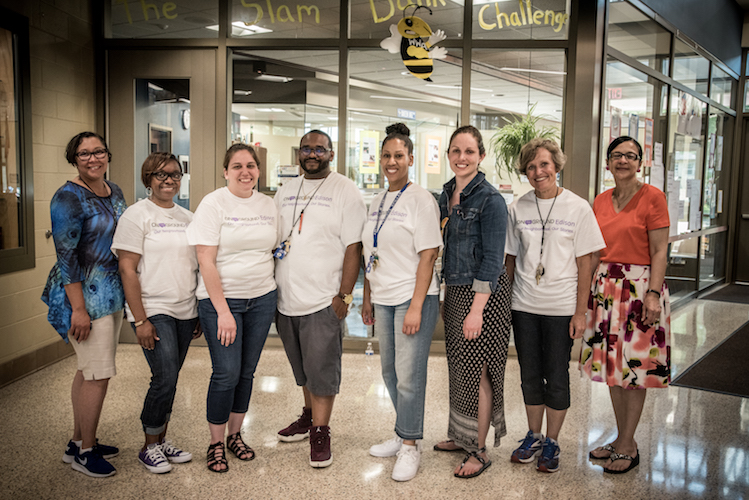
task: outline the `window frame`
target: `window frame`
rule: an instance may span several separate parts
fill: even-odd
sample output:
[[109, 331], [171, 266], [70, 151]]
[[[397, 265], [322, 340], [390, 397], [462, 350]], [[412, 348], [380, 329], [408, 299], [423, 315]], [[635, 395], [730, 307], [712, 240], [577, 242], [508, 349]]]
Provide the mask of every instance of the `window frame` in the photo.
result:
[[12, 33], [13, 43], [13, 56], [14, 84], [16, 96], [17, 140], [15, 145], [18, 150], [18, 168], [21, 188], [19, 236], [20, 246], [16, 248], [0, 250], [0, 275], [23, 270], [35, 268], [34, 201], [33, 197], [34, 189], [33, 175], [30, 70], [29, 25], [29, 18], [0, 7], [0, 27]]

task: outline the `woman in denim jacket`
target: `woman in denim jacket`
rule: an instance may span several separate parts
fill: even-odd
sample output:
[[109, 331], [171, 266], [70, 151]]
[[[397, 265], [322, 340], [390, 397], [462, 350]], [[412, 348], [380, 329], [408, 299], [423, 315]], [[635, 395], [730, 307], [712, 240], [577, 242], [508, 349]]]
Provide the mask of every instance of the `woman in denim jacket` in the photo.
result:
[[475, 127], [468, 125], [457, 129], [451, 137], [448, 150], [448, 159], [455, 177], [445, 184], [440, 200], [444, 245], [442, 261], [446, 291], [443, 310], [450, 389], [450, 413], [447, 440], [434, 446], [437, 451], [467, 451], [467, 455], [454, 471], [455, 477], [468, 478], [479, 476], [491, 463], [486, 452], [486, 437], [491, 423], [495, 430], [494, 447], [499, 446], [500, 438], [506, 434], [503, 399], [503, 384], [510, 332], [510, 293], [508, 279], [503, 267], [504, 247], [508, 212], [504, 200], [497, 190], [488, 183], [477, 167], [486, 155], [481, 135]]

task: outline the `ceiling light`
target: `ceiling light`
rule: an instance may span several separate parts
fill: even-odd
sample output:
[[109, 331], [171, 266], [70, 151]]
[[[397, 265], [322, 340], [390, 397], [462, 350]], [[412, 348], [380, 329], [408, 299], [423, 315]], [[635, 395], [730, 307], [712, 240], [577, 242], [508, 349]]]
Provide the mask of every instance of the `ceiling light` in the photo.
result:
[[383, 111], [384, 110], [378, 109], [359, 108], [353, 107], [349, 107], [348, 109], [352, 111], [370, 112], [375, 113], [379, 113]]
[[252, 91], [250, 90], [242, 90], [236, 89], [238, 90], [234, 90], [234, 95], [238, 95], [247, 96], [252, 94]]
[[526, 72], [531, 73], [553, 74], [556, 75], [566, 75], [566, 72], [560, 71], [543, 70], [529, 69], [519, 68], [503, 67], [499, 69], [502, 71]]
[[399, 100], [404, 101], [409, 101], [429, 103], [433, 101], [430, 100], [426, 100], [417, 98], [397, 97], [386, 96], [378, 95], [370, 95], [369, 97], [373, 99]]
[[285, 112], [285, 110], [280, 108], [256, 108], [255, 110], [259, 112], [267, 112], [265, 113], [276, 112], [281, 113]]
[[[235, 37], [250, 36], [256, 34], [262, 34], [272, 32], [272, 30], [258, 26], [248, 24], [244, 22], [240, 21], [232, 22], [232, 36]], [[212, 25], [204, 26], [208, 29], [214, 31], [218, 31], [220, 26], [216, 25]]]
[[287, 83], [293, 81], [293, 78], [284, 76], [271, 75], [263, 74], [256, 77], [256, 80], [272, 82], [277, 83]]

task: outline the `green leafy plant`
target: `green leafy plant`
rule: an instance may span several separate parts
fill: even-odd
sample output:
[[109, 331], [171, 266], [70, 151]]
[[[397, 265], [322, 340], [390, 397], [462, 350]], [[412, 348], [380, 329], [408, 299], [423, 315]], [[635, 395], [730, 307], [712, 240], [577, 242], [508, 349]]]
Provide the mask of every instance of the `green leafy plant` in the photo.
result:
[[526, 115], [512, 114], [513, 119], [503, 118], [508, 124], [498, 128], [490, 141], [490, 147], [496, 159], [495, 166], [498, 175], [501, 179], [506, 172], [511, 178], [513, 174], [519, 178], [519, 173], [516, 169], [516, 163], [523, 146], [531, 140], [537, 137], [556, 140], [558, 136], [558, 132], [555, 128], [547, 126], [539, 126], [538, 122], [545, 117], [541, 115], [533, 115], [537, 104], [533, 104]]

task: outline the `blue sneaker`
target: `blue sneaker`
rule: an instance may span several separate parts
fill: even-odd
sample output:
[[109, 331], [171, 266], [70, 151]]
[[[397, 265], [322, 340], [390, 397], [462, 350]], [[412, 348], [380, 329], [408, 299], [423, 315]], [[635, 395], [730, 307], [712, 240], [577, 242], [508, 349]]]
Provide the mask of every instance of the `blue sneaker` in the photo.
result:
[[551, 473], [558, 471], [559, 467], [559, 462], [560, 448], [557, 442], [547, 437], [543, 445], [543, 450], [537, 464], [537, 471]]
[[[106, 460], [116, 457], [119, 453], [119, 448], [112, 446], [99, 444], [97, 439], [93, 449], [99, 452]], [[72, 464], [76, 455], [79, 453], [79, 448], [73, 440], [70, 440], [62, 457], [63, 463]]]
[[525, 438], [520, 441], [522, 444], [518, 448], [514, 450], [511, 457], [511, 461], [515, 463], [531, 463], [537, 455], [541, 454], [543, 446], [543, 436], [539, 439], [534, 438], [533, 432], [529, 430]]
[[172, 470], [172, 466], [164, 455], [161, 447], [158, 443], [149, 444], [146, 449], [140, 452], [138, 458], [139, 462], [145, 466], [150, 472], [158, 474], [168, 472]]
[[80, 453], [76, 455], [72, 464], [72, 468], [91, 477], [100, 478], [112, 476], [116, 473], [116, 469], [105, 459], [99, 453], [92, 449], [92, 450], [84, 453]]

